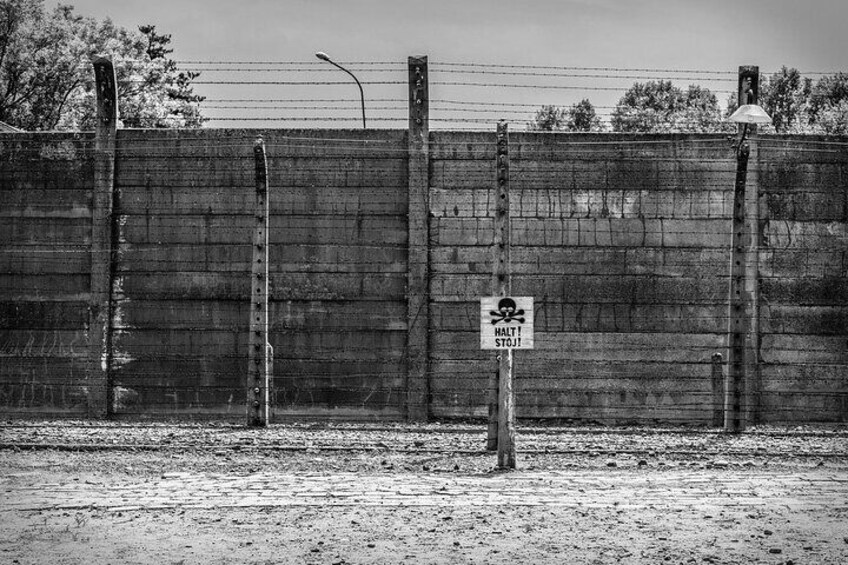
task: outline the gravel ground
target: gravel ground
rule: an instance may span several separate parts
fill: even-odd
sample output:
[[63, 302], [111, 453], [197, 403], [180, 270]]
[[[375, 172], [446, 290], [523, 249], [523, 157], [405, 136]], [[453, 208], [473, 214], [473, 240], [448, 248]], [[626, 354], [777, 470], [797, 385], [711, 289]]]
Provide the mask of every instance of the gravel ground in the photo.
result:
[[485, 450], [485, 424], [286, 424], [255, 430], [226, 425], [58, 422], [8, 422], [0, 427], [0, 562], [21, 564], [126, 563], [634, 563], [848, 563], [848, 429], [841, 427], [756, 428], [737, 436], [695, 429], [519, 427], [517, 435], [518, 470], [506, 472], [495, 470], [496, 456]]

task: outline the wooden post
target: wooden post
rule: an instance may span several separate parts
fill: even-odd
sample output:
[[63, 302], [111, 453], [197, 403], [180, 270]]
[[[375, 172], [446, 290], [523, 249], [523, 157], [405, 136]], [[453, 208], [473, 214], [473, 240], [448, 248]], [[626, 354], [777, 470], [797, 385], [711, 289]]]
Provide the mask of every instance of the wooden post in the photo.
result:
[[[266, 292], [267, 300], [267, 311], [269, 312], [266, 325], [266, 339], [265, 350], [266, 354], [265, 361], [265, 393], [263, 398], [266, 424], [271, 422], [272, 397], [271, 393], [273, 385], [272, 381], [274, 373], [274, 352], [270, 340], [270, 284]], [[267, 256], [270, 260], [270, 251]], [[270, 279], [270, 274], [267, 280]]]
[[408, 263], [407, 286], [407, 370], [406, 379], [407, 401], [407, 416], [409, 420], [426, 421], [429, 414], [429, 384], [428, 379], [429, 335], [429, 107], [428, 84], [428, 62], [426, 56], [408, 58], [409, 76], [408, 174]]
[[272, 351], [268, 342], [269, 316], [269, 220], [270, 215], [266, 156], [264, 142], [261, 137], [256, 140], [254, 148], [255, 168], [255, 226], [254, 230], [251, 278], [251, 292], [249, 352], [249, 363], [247, 381], [247, 412], [248, 426], [265, 426], [269, 420], [269, 392]]
[[[511, 291], [510, 246], [510, 214], [509, 147], [508, 124], [502, 120], [497, 126], [495, 215], [494, 244], [494, 256], [493, 266], [495, 294], [499, 296], [509, 296]], [[497, 391], [496, 414], [496, 435], [494, 439], [497, 446], [499, 468], [515, 468], [513, 377], [513, 358], [512, 349], [499, 352], [498, 363], [497, 381], [492, 388]], [[489, 432], [489, 445], [491, 445], [493, 423], [490, 419]]]
[[[752, 202], [746, 191], [747, 171], [751, 147], [749, 142], [743, 139], [737, 150], [737, 165], [734, 191], [731, 248], [730, 284], [728, 326], [728, 370], [725, 389], [725, 404], [724, 429], [728, 432], [739, 432], [745, 429], [747, 420], [750, 415], [748, 373], [756, 372], [757, 358], [756, 334], [758, 330], [757, 323], [756, 289], [757, 275], [756, 250], [758, 227], [756, 193]], [[739, 68], [738, 86], [739, 105], [756, 103], [758, 90], [758, 67], [743, 66]], [[740, 125], [744, 139], [746, 132], [755, 132], [754, 126]]]
[[487, 385], [488, 426], [487, 429], [487, 442], [486, 449], [489, 451], [496, 451], [498, 447], [499, 415], [499, 389], [500, 375], [501, 353], [496, 354], [497, 364], [494, 370], [490, 373]]
[[513, 351], [509, 349], [500, 353], [498, 357], [499, 365], [499, 414], [498, 437], [498, 469], [514, 469], [516, 465], [514, 438], [514, 402], [513, 379]]
[[[493, 248], [493, 277], [492, 281], [493, 295], [500, 296], [508, 296], [511, 292], [510, 260], [509, 186], [508, 131], [507, 124], [502, 121], [497, 125], [496, 136], [496, 165], [495, 210]], [[507, 364], [506, 358], [500, 351], [497, 356], [497, 367], [490, 375], [488, 385], [488, 417], [487, 450], [494, 451], [498, 449], [499, 439], [499, 422], [500, 386], [502, 370]]]
[[97, 57], [92, 60], [95, 75], [97, 112], [95, 128], [94, 181], [92, 200], [91, 265], [89, 311], [89, 331], [88, 414], [94, 418], [107, 418], [112, 411], [110, 374], [111, 352], [111, 309], [113, 266], [113, 245], [115, 225], [113, 221], [115, 163], [118, 111], [118, 104], [115, 69], [109, 58]]
[[719, 427], [723, 426], [724, 412], [724, 381], [723, 358], [722, 353], [713, 353], [712, 360], [711, 380], [713, 397], [713, 407], [712, 426]]

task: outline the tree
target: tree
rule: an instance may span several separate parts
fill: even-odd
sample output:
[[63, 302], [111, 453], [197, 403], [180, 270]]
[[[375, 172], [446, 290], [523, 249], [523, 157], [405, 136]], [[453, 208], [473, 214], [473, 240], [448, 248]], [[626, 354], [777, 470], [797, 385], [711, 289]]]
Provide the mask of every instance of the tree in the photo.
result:
[[716, 96], [711, 91], [691, 84], [686, 92], [672, 85], [671, 81], [660, 80], [634, 84], [619, 101], [612, 113], [611, 123], [613, 131], [620, 132], [689, 132], [718, 131], [723, 128], [721, 113]]
[[848, 135], [848, 99], [844, 99], [838, 102], [830, 104], [820, 110], [816, 116], [816, 121], [813, 127], [814, 131], [830, 135]]
[[560, 131], [565, 129], [566, 115], [566, 111], [556, 106], [550, 105], [544, 105], [537, 111], [533, 120], [528, 125], [528, 130], [535, 131]]
[[803, 130], [806, 119], [805, 113], [807, 101], [809, 97], [811, 80], [803, 79], [797, 69], [783, 66], [781, 70], [762, 80], [759, 89], [759, 104], [772, 119], [772, 124], [775, 132], [784, 133]]
[[575, 104], [566, 109], [551, 105], [542, 106], [536, 113], [535, 117], [528, 125], [528, 129], [532, 131], [573, 131], [594, 132], [603, 131], [603, 125], [596, 113], [594, 107], [588, 99], [584, 99], [580, 102]]
[[588, 99], [583, 99], [582, 101], [571, 106], [567, 112], [567, 117], [566, 126], [569, 131], [596, 132], [603, 131], [604, 127], [600, 119], [597, 115], [594, 107]]
[[813, 131], [817, 133], [848, 135], [848, 73], [838, 73], [831, 76], [824, 76], [811, 88], [807, 108], [808, 121]]
[[175, 62], [168, 58], [170, 36], [157, 34], [154, 26], [143, 26], [136, 32], [115, 25], [111, 20], [98, 21], [74, 14], [72, 6], [58, 6], [51, 12], [45, 12], [42, 0], [0, 0], [0, 120], [28, 130], [73, 129], [92, 129], [94, 122], [95, 87], [91, 59], [94, 55], [109, 55], [115, 64], [118, 87], [120, 116], [125, 127], [198, 127], [203, 121], [200, 111], [201, 97], [194, 94], [191, 83], [199, 74], [179, 71]]
[[709, 90], [695, 85], [690, 85], [684, 95], [684, 108], [677, 119], [677, 130], [684, 132], [711, 132], [722, 131], [728, 127], [723, 120], [717, 96]]

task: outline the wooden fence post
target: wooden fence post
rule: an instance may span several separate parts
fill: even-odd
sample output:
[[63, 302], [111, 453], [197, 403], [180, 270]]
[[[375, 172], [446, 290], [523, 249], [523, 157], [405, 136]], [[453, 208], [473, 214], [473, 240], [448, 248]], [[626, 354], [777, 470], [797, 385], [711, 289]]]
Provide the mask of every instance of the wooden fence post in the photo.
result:
[[251, 277], [251, 291], [249, 353], [249, 363], [247, 379], [247, 410], [248, 426], [265, 426], [269, 420], [269, 394], [272, 352], [268, 342], [269, 318], [269, 238], [270, 214], [266, 156], [264, 142], [261, 137], [256, 140], [254, 147], [255, 171], [255, 225], [254, 232]]
[[[496, 166], [495, 209], [493, 244], [493, 270], [492, 289], [493, 295], [507, 296], [511, 293], [510, 261], [509, 202], [508, 133], [507, 124], [503, 121], [498, 123], [496, 133], [496, 150], [495, 154]], [[488, 417], [487, 450], [494, 451], [498, 449], [500, 412], [500, 388], [501, 376], [509, 361], [502, 350], [497, 353], [497, 368], [489, 375], [488, 390]]]
[[[493, 277], [495, 295], [508, 297], [511, 293], [510, 240], [510, 204], [509, 145], [508, 124], [502, 120], [497, 126], [495, 213]], [[515, 468], [514, 427], [513, 369], [513, 353], [511, 349], [499, 351], [497, 381], [494, 388], [497, 394], [496, 411], [495, 419], [497, 434], [495, 438], [497, 448], [499, 468]], [[489, 445], [492, 441], [492, 433], [493, 423], [490, 419]]]
[[724, 381], [723, 358], [721, 353], [715, 352], [712, 357], [711, 373], [713, 400], [713, 411], [712, 424], [715, 428], [723, 426], [724, 412]]
[[407, 401], [407, 416], [409, 420], [426, 421], [429, 414], [429, 373], [428, 369], [429, 353], [429, 129], [428, 61], [426, 56], [408, 58], [409, 83], [408, 168], [408, 263], [407, 286], [407, 368], [406, 379]]
[[96, 113], [94, 163], [94, 183], [92, 200], [91, 266], [89, 309], [89, 333], [88, 416], [95, 418], [107, 418], [112, 410], [112, 394], [110, 378], [111, 348], [111, 310], [113, 267], [113, 243], [115, 226], [113, 217], [116, 143], [118, 112], [118, 102], [115, 69], [110, 59], [103, 57], [97, 57], [92, 60], [95, 76], [97, 109]]

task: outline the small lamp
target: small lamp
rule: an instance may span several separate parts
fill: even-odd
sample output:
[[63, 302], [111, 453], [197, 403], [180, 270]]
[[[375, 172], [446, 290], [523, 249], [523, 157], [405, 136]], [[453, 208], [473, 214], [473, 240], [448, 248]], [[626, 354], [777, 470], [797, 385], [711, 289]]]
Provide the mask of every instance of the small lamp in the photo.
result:
[[755, 104], [746, 104], [739, 107], [729, 118], [730, 121], [744, 124], [742, 135], [739, 142], [739, 147], [744, 143], [747, 133], [748, 128], [750, 124], [768, 124], [772, 123], [771, 117], [767, 114], [763, 108]]
[[763, 108], [755, 104], [746, 104], [739, 107], [729, 118], [729, 120], [739, 123], [748, 124], [764, 124], [771, 123], [772, 121], [771, 117], [765, 112]]

